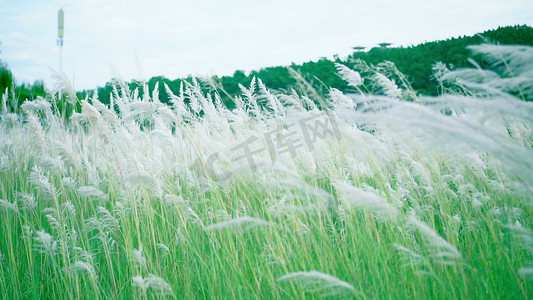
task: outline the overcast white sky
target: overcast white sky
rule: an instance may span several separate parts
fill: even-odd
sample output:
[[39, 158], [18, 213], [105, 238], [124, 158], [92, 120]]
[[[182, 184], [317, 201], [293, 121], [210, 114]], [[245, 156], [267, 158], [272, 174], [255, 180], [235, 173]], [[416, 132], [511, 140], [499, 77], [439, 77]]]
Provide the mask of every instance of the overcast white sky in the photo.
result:
[[22, 0], [0, 0], [0, 58], [13, 72], [18, 83], [43, 79], [49, 89], [54, 86], [50, 68], [57, 70], [59, 65], [59, 50], [56, 44], [57, 30], [57, 10], [63, 6], [65, 11], [65, 35], [63, 53], [63, 71], [73, 80], [75, 89], [90, 89], [103, 85], [113, 77], [143, 80], [158, 75], [173, 79], [191, 74], [212, 75], [232, 74], [237, 69], [248, 71], [264, 67], [303, 62], [337, 54], [343, 57], [351, 53], [351, 47], [360, 45], [370, 47], [385, 41], [401, 46], [477, 33], [500, 26], [522, 24], [533, 25], [533, 0], [408, 0], [404, 1], [386, 0], [230, 0], [218, 1], [196, 0], [74, 0], [70, 1]]

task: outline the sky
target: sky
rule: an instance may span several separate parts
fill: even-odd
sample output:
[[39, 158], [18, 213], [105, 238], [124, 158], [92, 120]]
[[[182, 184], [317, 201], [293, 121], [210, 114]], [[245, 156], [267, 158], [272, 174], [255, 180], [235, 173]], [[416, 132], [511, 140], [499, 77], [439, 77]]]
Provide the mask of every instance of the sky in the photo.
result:
[[332, 58], [336, 54], [342, 58], [351, 53], [354, 46], [374, 47], [380, 42], [389, 42], [396, 46], [406, 46], [465, 35], [470, 35], [507, 25], [533, 25], [532, 0], [336, 0], [230, 0], [218, 1], [196, 0], [62, 0], [0, 0], [0, 61], [7, 64], [12, 71], [17, 83], [43, 80], [49, 90], [55, 87], [54, 73], [59, 70], [59, 48], [57, 44], [57, 11], [63, 7], [65, 14], [65, 34], [62, 52], [62, 70], [71, 80], [76, 90], [91, 89], [102, 86], [112, 78], [147, 80], [153, 76], [163, 76], [172, 79], [194, 75], [231, 75], [236, 70], [249, 71], [271, 66], [281, 66], [317, 60], [322, 57]]

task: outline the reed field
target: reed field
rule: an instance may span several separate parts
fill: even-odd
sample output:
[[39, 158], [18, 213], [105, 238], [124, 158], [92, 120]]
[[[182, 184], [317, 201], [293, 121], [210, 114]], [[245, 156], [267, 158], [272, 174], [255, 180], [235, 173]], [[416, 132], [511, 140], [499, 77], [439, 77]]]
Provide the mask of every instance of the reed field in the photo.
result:
[[[58, 101], [58, 92], [16, 106], [9, 91], [3, 95], [0, 123], [0, 299], [484, 299], [527, 299], [533, 296], [533, 96], [533, 47], [484, 44], [470, 48], [487, 62], [487, 69], [474, 64], [470, 69], [450, 70], [443, 64], [434, 64], [435, 82], [440, 85], [440, 97], [419, 96], [410, 87], [407, 79], [388, 62], [373, 66], [357, 61], [354, 69], [337, 64], [339, 74], [354, 89], [352, 94], [335, 90], [317, 91], [294, 71], [300, 88], [286, 91], [271, 91], [257, 78], [232, 100], [236, 108], [228, 109], [217, 84], [201, 77], [183, 85], [180, 93], [132, 90], [117, 80], [110, 104], [102, 104], [96, 96], [78, 100], [66, 79], [58, 77], [64, 102]], [[160, 102], [168, 97], [171, 105]]]

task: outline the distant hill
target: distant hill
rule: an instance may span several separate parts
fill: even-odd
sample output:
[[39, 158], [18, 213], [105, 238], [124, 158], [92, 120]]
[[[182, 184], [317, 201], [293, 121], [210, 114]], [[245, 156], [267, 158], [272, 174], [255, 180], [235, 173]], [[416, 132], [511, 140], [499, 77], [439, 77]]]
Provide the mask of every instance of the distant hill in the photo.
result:
[[[372, 48], [367, 51], [355, 51], [345, 59], [337, 58], [333, 61], [325, 58], [300, 64], [293, 64], [289, 66], [280, 66], [268, 67], [248, 73], [237, 69], [232, 76], [213, 77], [212, 80], [225, 90], [228, 94], [222, 94], [227, 105], [232, 106], [231, 97], [242, 93], [238, 84], [249, 85], [254, 76], [261, 79], [268, 88], [276, 90], [296, 89], [300, 88], [288, 67], [297, 72], [319, 92], [325, 92], [331, 87], [347, 92], [351, 91], [347, 85], [337, 74], [334, 63], [341, 63], [353, 69], [356, 60], [362, 60], [368, 64], [375, 65], [384, 61], [392, 61], [402, 73], [406, 75], [413, 88], [420, 94], [438, 95], [437, 85], [431, 77], [432, 73], [431, 68], [434, 63], [440, 61], [446, 63], [450, 69], [471, 66], [467, 59], [473, 56], [466, 46], [488, 42], [502, 44], [510, 44], [533, 45], [533, 28], [525, 25], [516, 25], [489, 30], [473, 36], [463, 36], [440, 41], [428, 42], [419, 45], [408, 47], [378, 47]], [[157, 75], [146, 82], [151, 91], [159, 81], [159, 95], [165, 103], [167, 99], [164, 84], [165, 82], [174, 93], [178, 93], [183, 80], [192, 81], [192, 77], [173, 79], [173, 80]], [[43, 83], [39, 81], [32, 85], [16, 86], [17, 101], [22, 102], [27, 98], [32, 98], [45, 95]], [[0, 91], [4, 92], [6, 87], [11, 86], [13, 79], [8, 67], [0, 62]], [[109, 82], [105, 86], [96, 88], [100, 101], [108, 103], [113, 89], [113, 85]], [[142, 93], [143, 85], [137, 81], [128, 83], [130, 90], [138, 89]], [[88, 94], [92, 96], [93, 90], [86, 90], [78, 93], [78, 97], [82, 99]], [[477, 60], [483, 67], [483, 61]]]
[[[421, 94], [434, 95], [438, 94], [437, 85], [431, 78], [432, 73], [431, 68], [434, 63], [440, 61], [446, 63], [451, 69], [471, 66], [467, 59], [473, 56], [466, 46], [488, 42], [502, 44], [510, 44], [533, 45], [533, 28], [525, 25], [513, 26], [501, 27], [472, 36], [463, 36], [440, 41], [428, 42], [419, 45], [408, 47], [375, 47], [365, 52], [355, 51], [344, 60], [337, 57], [334, 61], [324, 58], [299, 65], [295, 64], [287, 66], [298, 72], [319, 91], [325, 91], [330, 87], [336, 88], [342, 91], [350, 92], [350, 88], [337, 74], [334, 63], [340, 63], [352, 68], [355, 60], [360, 59], [369, 64], [377, 64], [384, 61], [392, 61], [400, 71], [406, 75], [413, 88]], [[241, 94], [239, 83], [248, 86], [254, 76], [261, 79], [268, 88], [279, 90], [293, 88], [298, 89], [297, 83], [286, 66], [275, 66], [253, 71], [246, 75], [244, 71], [238, 70], [232, 76], [212, 77], [214, 81], [222, 86], [229, 96]], [[171, 80], [161, 76], [150, 78], [147, 84], [151, 91], [157, 82], [163, 99], [166, 94], [163, 83], [167, 84], [174, 93], [178, 93], [180, 85], [183, 80], [191, 81], [192, 77]], [[97, 88], [100, 101], [107, 102], [112, 91], [112, 84], [108, 83], [105, 87]], [[139, 88], [142, 93], [142, 83], [129, 83], [130, 89]], [[483, 62], [478, 60], [482, 66]]]

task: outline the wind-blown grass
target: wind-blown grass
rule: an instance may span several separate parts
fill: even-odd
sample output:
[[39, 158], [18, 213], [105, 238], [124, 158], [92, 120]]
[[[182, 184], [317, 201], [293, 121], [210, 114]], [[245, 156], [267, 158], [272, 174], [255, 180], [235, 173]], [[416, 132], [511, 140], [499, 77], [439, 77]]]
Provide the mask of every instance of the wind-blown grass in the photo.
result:
[[[332, 89], [328, 95], [321, 95], [302, 82], [303, 91], [271, 92], [259, 79], [244, 87], [233, 111], [224, 106], [214, 84], [204, 80], [184, 84], [178, 96], [167, 89], [171, 107], [161, 102], [156, 88], [151, 95], [145, 88], [142, 96], [118, 81], [108, 106], [94, 98], [81, 100], [81, 109], [65, 120], [65, 112], [50, 104], [57, 99], [40, 99], [23, 103], [21, 112], [7, 111], [8, 94], [3, 97], [0, 125], [0, 293], [1, 299], [157, 299], [161, 298], [248, 299], [295, 299], [333, 296], [362, 299], [436, 299], [529, 298], [533, 292], [532, 277], [533, 111], [531, 96], [533, 60], [531, 48], [484, 45], [472, 49], [487, 57], [492, 69], [448, 70], [440, 63], [435, 76], [446, 92], [438, 97], [415, 96], [393, 65], [361, 66], [373, 75], [368, 79], [342, 65], [336, 67], [355, 90], [351, 95]], [[329, 128], [307, 139], [299, 129], [302, 120], [316, 121], [318, 115]], [[250, 161], [238, 146], [250, 140], [250, 151], [265, 148]], [[313, 122], [307, 130], [325, 129]], [[368, 94], [368, 90], [381, 91], [382, 95]]]

